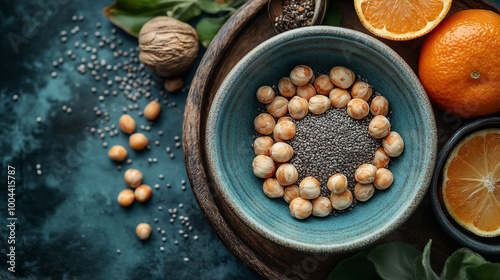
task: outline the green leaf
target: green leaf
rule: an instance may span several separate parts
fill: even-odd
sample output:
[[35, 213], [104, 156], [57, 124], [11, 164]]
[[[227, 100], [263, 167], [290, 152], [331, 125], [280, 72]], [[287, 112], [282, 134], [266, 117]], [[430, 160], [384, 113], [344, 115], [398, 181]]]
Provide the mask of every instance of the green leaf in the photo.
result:
[[368, 255], [369, 260], [374, 263], [376, 270], [381, 277], [386, 280], [414, 280], [414, 260], [422, 254], [412, 246], [406, 243], [400, 242], [391, 242], [379, 246], [373, 249]]
[[355, 280], [366, 280], [364, 279], [376, 280], [381, 279], [378, 275], [376, 271], [373, 263], [369, 261], [367, 257], [368, 253], [373, 249], [371, 248], [367, 248], [362, 250], [353, 256], [345, 259], [338, 263], [336, 267], [332, 270], [328, 277], [328, 280], [340, 280], [344, 279]]
[[185, 22], [191, 19], [200, 15], [202, 11], [201, 10], [195, 2], [183, 2], [185, 3], [180, 3], [176, 5], [173, 9], [169, 10], [165, 13], [169, 16]]
[[208, 47], [208, 46], [221, 28], [230, 16], [230, 13], [228, 15], [216, 18], [208, 17], [203, 18], [197, 23], [196, 28], [198, 35], [199, 39], [203, 46]]
[[163, 15], [164, 11], [157, 12], [159, 14], [149, 15], [134, 15], [124, 11], [114, 8], [112, 6], [104, 8], [104, 13], [112, 23], [119, 27], [129, 34], [133, 36], [137, 37], [143, 25], [148, 21], [159, 15]]
[[439, 278], [432, 269], [430, 262], [430, 253], [432, 241], [430, 239], [425, 247], [422, 255], [416, 258], [415, 263], [415, 273], [416, 279], [421, 280], [439, 280]]
[[213, 0], [198, 0], [198, 5], [204, 13], [215, 14], [222, 12], [234, 12], [235, 10], [236, 9], [226, 4], [219, 4]]
[[500, 279], [500, 264], [498, 263], [490, 263], [488, 262], [480, 265], [467, 267], [465, 270], [466, 279], [471, 280], [475, 280], [496, 279]]
[[341, 11], [340, 7], [328, 7], [324, 18], [322, 22], [322, 25], [336, 26], [340, 26], [341, 24], [341, 17], [342, 19]]
[[464, 280], [469, 279], [466, 273], [466, 269], [470, 267], [474, 267], [486, 263], [486, 260], [478, 254], [474, 252], [467, 248], [462, 248], [455, 251], [451, 256], [447, 258], [444, 267], [441, 277], [442, 280]]

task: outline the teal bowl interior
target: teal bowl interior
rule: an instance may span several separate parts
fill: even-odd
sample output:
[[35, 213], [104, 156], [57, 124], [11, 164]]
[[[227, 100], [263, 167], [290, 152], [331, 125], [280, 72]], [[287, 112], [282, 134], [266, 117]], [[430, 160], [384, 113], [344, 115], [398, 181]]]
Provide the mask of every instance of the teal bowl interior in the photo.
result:
[[[295, 250], [314, 253], [333, 253], [357, 249], [371, 243], [395, 230], [411, 215], [422, 199], [430, 182], [435, 161], [437, 143], [434, 115], [426, 94], [417, 77], [407, 64], [391, 49], [376, 39], [356, 31], [334, 27], [316, 26], [285, 32], [266, 41], [247, 54], [232, 70], [221, 85], [211, 106], [207, 122], [206, 149], [210, 174], [225, 201], [240, 219], [257, 233], [274, 242]], [[392, 187], [384, 191], [379, 191], [367, 202], [358, 204], [353, 210], [334, 217], [319, 218], [313, 217], [303, 220], [296, 220], [289, 213], [288, 205], [282, 198], [272, 199], [266, 197], [262, 190], [263, 180], [253, 175], [251, 163], [255, 155], [252, 148], [254, 131], [253, 120], [258, 114], [258, 108], [264, 106], [256, 100], [255, 92], [261, 85], [276, 85], [281, 77], [288, 76], [292, 68], [300, 64], [308, 65], [315, 70], [328, 70], [337, 65], [348, 67], [365, 79], [379, 92], [389, 100], [393, 116], [391, 122], [393, 130], [399, 132], [405, 141], [405, 150], [390, 168], [396, 178]]]

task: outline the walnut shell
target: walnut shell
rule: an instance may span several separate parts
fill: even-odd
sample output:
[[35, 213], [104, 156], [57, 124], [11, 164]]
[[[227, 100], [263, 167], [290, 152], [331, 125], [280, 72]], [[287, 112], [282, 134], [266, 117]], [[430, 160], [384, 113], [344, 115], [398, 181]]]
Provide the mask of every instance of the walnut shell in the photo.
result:
[[190, 68], [197, 56], [199, 48], [198, 37], [196, 30], [188, 24], [172, 18], [164, 16], [159, 16], [145, 23], [141, 29], [139, 35], [140, 58], [141, 62], [157, 74], [164, 77], [176, 76], [184, 72]]

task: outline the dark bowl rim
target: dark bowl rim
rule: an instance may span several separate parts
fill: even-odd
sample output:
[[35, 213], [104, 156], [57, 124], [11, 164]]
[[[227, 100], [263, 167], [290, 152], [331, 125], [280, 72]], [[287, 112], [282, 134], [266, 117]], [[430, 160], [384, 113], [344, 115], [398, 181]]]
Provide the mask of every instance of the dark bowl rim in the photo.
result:
[[435, 215], [443, 229], [456, 241], [472, 249], [485, 254], [491, 254], [500, 253], [500, 244], [496, 246], [484, 243], [482, 240], [486, 240], [486, 237], [474, 236], [467, 230], [454, 221], [452, 218], [449, 218], [447, 212], [441, 204], [438, 193], [441, 188], [438, 184], [442, 173], [442, 169], [449, 154], [459, 141], [471, 133], [496, 124], [500, 127], [500, 116], [496, 116], [492, 117], [488, 117], [475, 120], [459, 128], [447, 141], [437, 156], [437, 159], [430, 187], [432, 206]]

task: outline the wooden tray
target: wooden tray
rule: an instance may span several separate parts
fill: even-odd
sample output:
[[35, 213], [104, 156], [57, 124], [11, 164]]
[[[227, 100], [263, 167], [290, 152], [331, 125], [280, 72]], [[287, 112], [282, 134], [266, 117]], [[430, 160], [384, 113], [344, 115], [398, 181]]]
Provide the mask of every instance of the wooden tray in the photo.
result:
[[[220, 84], [232, 68], [243, 56], [260, 43], [276, 34], [268, 18], [267, 11], [267, 0], [249, 0], [224, 26], [211, 44], [201, 62], [191, 86], [184, 114], [183, 135], [185, 161], [193, 192], [208, 222], [227, 248], [244, 264], [261, 277], [269, 279], [326, 279], [329, 273], [339, 261], [356, 252], [333, 255], [311, 255], [290, 250], [275, 244], [263, 238], [250, 229], [237, 218], [223, 201], [209, 175], [204, 147], [204, 140], [206, 121], [211, 102]], [[454, 251], [462, 246], [452, 240], [442, 229], [435, 218], [430, 202], [429, 195], [426, 195], [421, 204], [406, 223], [379, 243], [397, 240], [411, 243], [421, 251], [429, 239], [433, 240], [431, 259], [435, 271], [441, 272], [445, 259]], [[404, 42], [396, 42], [382, 39], [383, 42], [399, 53], [416, 73], [420, 47], [424, 38]], [[435, 109], [440, 148], [457, 128], [465, 124], [465, 120], [450, 117]], [[372, 35], [361, 24], [355, 12], [352, 0], [332, 1], [342, 9], [342, 26]], [[481, 1], [465, 0], [454, 0], [449, 15], [465, 9], [480, 8], [495, 10], [495, 8]], [[500, 257], [488, 257], [493, 261], [499, 261]]]

